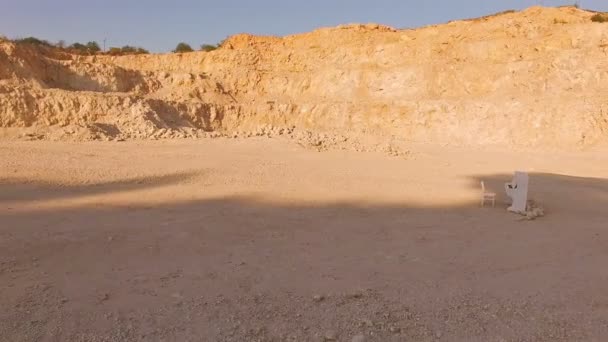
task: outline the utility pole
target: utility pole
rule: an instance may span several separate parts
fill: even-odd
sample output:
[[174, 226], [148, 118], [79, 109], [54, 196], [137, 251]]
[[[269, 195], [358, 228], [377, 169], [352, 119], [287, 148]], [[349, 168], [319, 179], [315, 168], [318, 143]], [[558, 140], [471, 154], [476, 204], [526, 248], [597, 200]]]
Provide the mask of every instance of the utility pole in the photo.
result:
[[106, 52], [106, 38], [104, 38], [103, 41], [103, 51]]

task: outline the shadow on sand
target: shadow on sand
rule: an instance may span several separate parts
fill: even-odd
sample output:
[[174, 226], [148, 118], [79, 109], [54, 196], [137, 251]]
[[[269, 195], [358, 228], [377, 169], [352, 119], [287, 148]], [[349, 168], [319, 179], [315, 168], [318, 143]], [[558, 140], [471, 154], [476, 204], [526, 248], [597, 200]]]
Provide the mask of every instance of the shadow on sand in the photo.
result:
[[168, 175], [147, 177], [141, 177], [109, 182], [80, 185], [64, 185], [54, 184], [47, 182], [38, 182], [29, 180], [10, 178], [0, 179], [0, 205], [4, 202], [11, 202], [15, 203], [39, 201], [67, 198], [77, 198], [85, 196], [104, 194], [113, 194], [155, 188], [187, 182], [194, 180], [202, 172], [185, 172]]
[[[548, 216], [536, 221], [520, 221], [518, 216], [506, 212], [503, 207], [480, 209], [473, 203], [444, 207], [344, 203], [320, 204], [274, 203], [244, 196], [166, 203], [162, 205], [95, 206], [13, 212], [0, 208], [0, 284], [9, 284], [0, 293], [0, 306], [23, 309], [0, 311], [0, 333], [10, 340], [50, 337], [62, 341], [94, 336], [104, 339], [122, 335], [118, 340], [159, 340], [258, 341], [313, 340], [332, 329], [345, 341], [358, 332], [370, 336], [370, 341], [500, 341], [563, 341], [600, 339], [608, 334], [608, 233], [608, 180], [548, 174], [531, 174], [530, 195], [546, 206]], [[46, 185], [0, 184], [1, 202], [49, 201], [53, 199], [138, 190], [181, 182], [192, 175], [179, 174], [146, 181], [128, 180], [55, 191]], [[481, 180], [498, 193], [511, 175], [471, 175], [470, 188], [477, 189]], [[314, 294], [323, 294], [327, 298], [319, 303], [312, 300]], [[116, 318], [111, 325], [105, 322], [108, 314]]]

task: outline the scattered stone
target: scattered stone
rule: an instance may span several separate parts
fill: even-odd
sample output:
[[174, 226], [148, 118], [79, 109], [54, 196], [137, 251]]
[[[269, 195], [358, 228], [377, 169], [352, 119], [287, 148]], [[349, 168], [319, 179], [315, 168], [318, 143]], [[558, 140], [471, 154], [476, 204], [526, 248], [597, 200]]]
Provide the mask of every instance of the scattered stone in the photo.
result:
[[68, 302], [69, 300], [66, 298], [62, 298], [60, 301], [61, 304], [64, 304]]
[[361, 334], [359, 335], [357, 335], [352, 338], [351, 342], [365, 342], [366, 340], [365, 336]]
[[337, 341], [337, 334], [333, 331], [329, 331], [325, 333], [324, 337], [324, 341]]
[[369, 319], [364, 319], [361, 321], [364, 326], [369, 327], [373, 327], [374, 325], [373, 321]]
[[537, 203], [536, 201], [532, 200], [528, 200], [526, 207], [526, 211], [522, 213], [521, 214], [525, 217], [521, 219], [524, 220], [534, 220], [539, 217], [544, 217], [545, 215], [544, 208]]
[[313, 299], [315, 302], [320, 302], [324, 300], [325, 300], [325, 296], [321, 295], [315, 295], [314, 294]]
[[100, 303], [103, 302], [108, 301], [110, 299], [110, 295], [109, 293], [105, 293], [100, 297], [99, 301]]
[[354, 299], [358, 299], [363, 297], [363, 292], [361, 291], [353, 291], [355, 292], [348, 293], [347, 296], [349, 298]]
[[390, 332], [394, 334], [400, 333], [401, 332], [401, 328], [399, 327], [394, 326], [390, 326], [389, 329]]
[[443, 335], [444, 334], [440, 331], [438, 331], [435, 333], [435, 337], [438, 339], [441, 339]]

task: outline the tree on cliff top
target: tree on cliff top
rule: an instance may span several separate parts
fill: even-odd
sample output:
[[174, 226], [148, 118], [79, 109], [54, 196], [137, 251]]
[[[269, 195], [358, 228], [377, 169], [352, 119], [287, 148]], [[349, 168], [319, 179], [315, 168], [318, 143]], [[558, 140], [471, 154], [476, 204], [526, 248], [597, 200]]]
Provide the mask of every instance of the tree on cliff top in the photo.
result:
[[98, 43], [94, 41], [91, 41], [86, 44], [86, 46], [87, 50], [92, 53], [96, 53], [101, 51], [101, 49]]
[[101, 48], [100, 48], [98, 43], [93, 41], [89, 41], [89, 42], [85, 44], [79, 43], [77, 42], [69, 46], [68, 48], [72, 53], [83, 54], [95, 54], [101, 51]]
[[147, 54], [150, 52], [144, 48], [127, 45], [126, 45], [121, 48], [117, 47], [111, 47], [107, 53], [108, 54], [114, 56], [128, 55], [143, 54]]
[[42, 40], [35, 37], [29, 37], [25, 38], [15, 39], [14, 42], [18, 44], [25, 44], [36, 45], [41, 46], [52, 47], [52, 44], [45, 40]]
[[206, 44], [202, 44], [200, 50], [203, 51], [208, 52], [216, 50], [219, 47], [216, 45]]
[[186, 43], [182, 42], [180, 42], [176, 47], [174, 51], [172, 52], [177, 53], [193, 52], [194, 51], [190, 45]]

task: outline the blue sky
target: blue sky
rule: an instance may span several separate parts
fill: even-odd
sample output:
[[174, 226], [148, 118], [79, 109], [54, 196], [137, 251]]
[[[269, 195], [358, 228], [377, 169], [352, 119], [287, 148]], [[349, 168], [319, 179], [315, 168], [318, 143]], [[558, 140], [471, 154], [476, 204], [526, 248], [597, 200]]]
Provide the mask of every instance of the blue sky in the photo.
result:
[[[374, 22], [401, 28], [446, 22], [450, 20], [476, 17], [508, 9], [522, 9], [537, 4], [540, 0], [293, 0], [217, 0], [211, 1], [175, 0], [0, 0], [0, 33], [12, 38], [34, 36], [54, 42], [62, 39], [70, 43], [76, 41], [83, 42], [94, 40], [102, 44], [103, 39], [107, 38], [107, 46], [138, 45], [155, 52], [170, 51], [179, 41], [184, 41], [196, 47], [203, 43], [216, 43], [230, 35], [243, 32], [256, 34], [283, 35], [309, 31], [317, 27], [351, 23], [363, 23]], [[581, 0], [581, 7], [608, 12], [608, 0]], [[545, 7], [571, 4], [576, 0], [543, 0]]]

